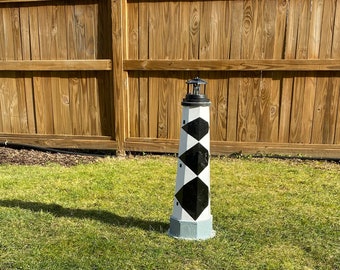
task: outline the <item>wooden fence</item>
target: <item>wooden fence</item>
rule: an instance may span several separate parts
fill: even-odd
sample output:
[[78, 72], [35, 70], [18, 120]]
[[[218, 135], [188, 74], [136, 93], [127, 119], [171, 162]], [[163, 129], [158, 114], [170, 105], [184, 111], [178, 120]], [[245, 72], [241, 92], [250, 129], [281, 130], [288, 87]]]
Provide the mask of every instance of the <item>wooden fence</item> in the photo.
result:
[[208, 81], [207, 94], [211, 101], [211, 148], [213, 154], [227, 154], [235, 152], [253, 153], [300, 154], [317, 157], [340, 158], [340, 0], [234, 0], [196, 1], [114, 0], [0, 1], [0, 139], [15, 142], [43, 145], [54, 147], [114, 149], [120, 151], [177, 152], [181, 112], [181, 101], [186, 92], [185, 80], [198, 76]]

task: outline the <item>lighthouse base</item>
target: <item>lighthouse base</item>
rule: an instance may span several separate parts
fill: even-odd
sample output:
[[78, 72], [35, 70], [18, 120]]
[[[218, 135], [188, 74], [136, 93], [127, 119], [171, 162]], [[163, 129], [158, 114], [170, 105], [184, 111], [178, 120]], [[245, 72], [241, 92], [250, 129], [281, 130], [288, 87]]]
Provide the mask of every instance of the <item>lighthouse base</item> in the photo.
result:
[[170, 220], [170, 224], [169, 235], [175, 238], [189, 240], [205, 240], [214, 237], [216, 233], [215, 232], [212, 228], [212, 217], [206, 220], [192, 221], [188, 221], [178, 220], [171, 217]]

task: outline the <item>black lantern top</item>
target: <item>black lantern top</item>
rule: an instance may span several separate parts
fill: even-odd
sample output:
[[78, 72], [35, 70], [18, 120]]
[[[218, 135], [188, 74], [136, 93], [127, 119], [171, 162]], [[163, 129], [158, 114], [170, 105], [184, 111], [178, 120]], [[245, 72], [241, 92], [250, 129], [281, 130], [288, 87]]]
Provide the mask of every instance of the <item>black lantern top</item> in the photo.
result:
[[[182, 104], [184, 106], [208, 106], [210, 105], [210, 101], [206, 96], [206, 86], [207, 82], [205, 80], [201, 79], [197, 76], [196, 78], [189, 80], [186, 82], [187, 86], [187, 93], [185, 98], [183, 99]], [[200, 86], [204, 84], [204, 92], [200, 94]], [[192, 89], [190, 89], [191, 84], [192, 85]]]

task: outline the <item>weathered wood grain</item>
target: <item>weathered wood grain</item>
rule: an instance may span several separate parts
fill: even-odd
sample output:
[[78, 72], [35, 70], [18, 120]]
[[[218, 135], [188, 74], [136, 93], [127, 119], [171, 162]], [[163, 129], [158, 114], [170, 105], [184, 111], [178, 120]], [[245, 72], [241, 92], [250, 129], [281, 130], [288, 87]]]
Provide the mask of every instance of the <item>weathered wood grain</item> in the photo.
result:
[[[184, 19], [189, 19], [189, 25], [187, 25], [187, 23], [182, 24], [183, 28], [187, 27], [187, 29], [183, 31], [185, 33], [183, 34], [188, 34], [187, 58], [190, 59], [198, 59], [199, 55], [200, 45], [199, 39], [200, 41], [201, 12], [201, 2], [192, 1], [192, 2], [187, 5], [183, 4], [182, 10], [187, 10], [182, 14], [184, 22], [188, 22]], [[186, 44], [186, 39], [184, 39], [183, 44]], [[184, 45], [183, 49], [185, 50], [187, 48]], [[184, 56], [186, 53], [184, 50]], [[186, 59], [185, 57], [182, 59]]]

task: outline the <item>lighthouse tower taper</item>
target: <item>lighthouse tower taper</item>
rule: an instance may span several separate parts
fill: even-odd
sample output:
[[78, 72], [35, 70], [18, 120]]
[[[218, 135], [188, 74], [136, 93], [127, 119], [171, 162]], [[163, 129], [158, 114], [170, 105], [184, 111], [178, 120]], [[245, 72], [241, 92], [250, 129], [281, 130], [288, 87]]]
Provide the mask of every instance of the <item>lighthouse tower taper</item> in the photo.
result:
[[[182, 122], [180, 134], [180, 140], [178, 156], [178, 162], [173, 212], [170, 218], [170, 226], [169, 235], [180, 239], [201, 240], [207, 239], [212, 237], [216, 234], [212, 227], [212, 216], [210, 210], [210, 137], [209, 124], [210, 112], [209, 114], [210, 101], [205, 94], [206, 86], [207, 82], [197, 77], [194, 79], [187, 81], [187, 94], [182, 103], [183, 108], [182, 115]], [[204, 94], [200, 93], [200, 86], [204, 84]], [[190, 90], [191, 85], [193, 87], [191, 92]]]

